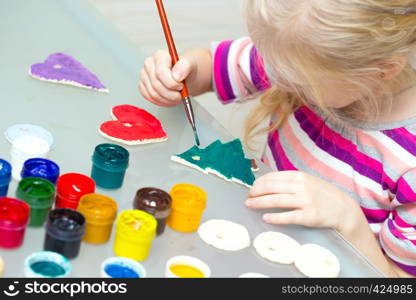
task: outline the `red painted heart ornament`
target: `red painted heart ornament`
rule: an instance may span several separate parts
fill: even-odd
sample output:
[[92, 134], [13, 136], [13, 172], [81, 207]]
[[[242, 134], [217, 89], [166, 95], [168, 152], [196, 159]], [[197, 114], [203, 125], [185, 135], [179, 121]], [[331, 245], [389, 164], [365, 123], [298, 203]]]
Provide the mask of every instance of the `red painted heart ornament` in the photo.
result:
[[101, 135], [109, 139], [128, 145], [135, 145], [167, 141], [168, 137], [162, 126], [161, 122], [151, 114], [145, 110], [131, 105], [119, 105], [112, 108], [111, 113], [114, 120], [112, 121], [108, 121], [100, 125], [99, 131]]

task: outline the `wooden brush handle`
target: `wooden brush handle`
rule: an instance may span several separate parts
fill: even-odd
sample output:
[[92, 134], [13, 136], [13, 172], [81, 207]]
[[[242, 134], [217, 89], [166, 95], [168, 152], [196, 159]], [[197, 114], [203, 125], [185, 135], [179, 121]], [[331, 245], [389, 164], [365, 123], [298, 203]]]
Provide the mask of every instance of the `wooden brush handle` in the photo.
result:
[[[179, 57], [176, 48], [172, 35], [166, 14], [162, 0], [155, 0], [158, 10], [162, 26], [166, 40], [167, 44], [172, 60], [172, 65], [174, 65], [179, 61]], [[189, 94], [187, 86], [185, 81], [183, 81], [184, 88], [181, 91], [182, 98], [189, 98]]]

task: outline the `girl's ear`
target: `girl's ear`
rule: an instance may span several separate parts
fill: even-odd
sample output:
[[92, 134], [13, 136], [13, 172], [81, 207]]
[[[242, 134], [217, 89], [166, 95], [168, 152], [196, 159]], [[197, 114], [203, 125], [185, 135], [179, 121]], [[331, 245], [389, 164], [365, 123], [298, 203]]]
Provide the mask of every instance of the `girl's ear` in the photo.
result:
[[385, 61], [381, 62], [377, 65], [380, 69], [381, 70], [380, 74], [380, 78], [388, 80], [393, 78], [399, 75], [407, 65], [408, 63], [408, 58], [405, 56], [395, 56]]

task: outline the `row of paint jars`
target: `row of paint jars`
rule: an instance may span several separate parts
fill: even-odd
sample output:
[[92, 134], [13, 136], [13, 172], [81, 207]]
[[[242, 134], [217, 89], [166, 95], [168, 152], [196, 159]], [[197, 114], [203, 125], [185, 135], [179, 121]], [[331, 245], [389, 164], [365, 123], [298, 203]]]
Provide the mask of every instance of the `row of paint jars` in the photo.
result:
[[[101, 144], [96, 147], [92, 158], [93, 162], [91, 173], [92, 178], [82, 174], [74, 173], [70, 173], [59, 176], [60, 169], [58, 165], [52, 161], [42, 158], [32, 158], [25, 161], [20, 173], [22, 179], [19, 183], [16, 192], [16, 198], [25, 201], [30, 207], [30, 226], [43, 226], [47, 215], [53, 205], [57, 208], [67, 208], [76, 209], [83, 194], [94, 193], [96, 184], [107, 189], [112, 189], [121, 187], [124, 177], [125, 172], [128, 166], [129, 154], [127, 150], [120, 146], [112, 144]], [[12, 172], [12, 167], [7, 161], [0, 159], [0, 197], [5, 197], [7, 194]]]
[[[142, 209], [127, 210], [120, 213], [116, 225], [116, 235], [114, 245], [114, 251], [116, 255], [128, 257], [140, 261], [146, 259], [149, 253], [152, 241], [159, 227], [159, 235], [164, 231], [165, 221], [172, 229], [183, 232], [192, 232], [198, 228], [206, 202], [206, 195], [204, 191], [196, 186], [188, 184], [177, 184], [171, 189], [170, 195], [160, 190], [152, 188], [141, 189], [136, 194], [133, 207]], [[56, 208], [48, 213], [44, 249], [60, 253], [69, 258], [78, 256], [81, 240], [89, 243], [98, 244], [106, 243], [110, 237], [113, 223], [117, 213], [117, 203], [109, 197], [93, 193], [89, 193], [81, 196], [76, 212], [72, 207], [64, 208]], [[25, 228], [29, 221], [37, 225], [44, 212], [36, 209], [30, 209], [26, 202], [10, 198], [0, 198], [0, 211], [4, 213], [0, 218], [0, 238], [0, 246], [8, 248], [14, 248], [22, 245]], [[152, 197], [164, 201], [159, 201], [162, 205], [157, 206], [151, 201]], [[171, 195], [173, 199], [173, 209], [171, 210]], [[142, 205], [148, 204], [147, 208]], [[153, 212], [149, 208], [154, 208]], [[168, 216], [167, 211], [171, 212]]]
[[[116, 189], [122, 186], [124, 178], [129, 162], [129, 152], [121, 146], [113, 144], [106, 143], [97, 145], [94, 150], [92, 157], [92, 162], [91, 177], [94, 181], [94, 185], [107, 189]], [[12, 177], [12, 173], [18, 173], [19, 180], [28, 177], [36, 177], [45, 179], [55, 184], [60, 174], [60, 167], [54, 162], [45, 158], [39, 158], [35, 157], [25, 160], [20, 166], [13, 166], [5, 160], [0, 159], [0, 197], [7, 196], [8, 188]], [[76, 191], [66, 190], [61, 190], [63, 199], [64, 198], [69, 202], [74, 202], [72, 206], [76, 206], [76, 200], [79, 199]], [[80, 184], [92, 184], [84, 178], [79, 178]], [[71, 179], [69, 177], [66, 181], [62, 179], [63, 181], [60, 187], [64, 187], [66, 183]], [[59, 189], [58, 196], [59, 198]]]
[[[72, 266], [70, 261], [65, 257], [59, 253], [48, 251], [40, 251], [31, 254], [25, 260], [25, 273], [26, 277], [35, 278], [59, 278], [66, 277], [72, 272]], [[204, 262], [197, 258], [188, 256], [176, 256], [169, 259], [166, 264], [165, 271], [165, 277], [174, 278], [209, 278], [211, 273], [209, 266]], [[142, 278], [146, 277], [146, 269], [141, 263], [126, 257], [108, 257], [100, 264], [100, 276], [106, 278]], [[2, 265], [0, 265], [0, 274], [2, 269]]]
[[[59, 174], [59, 169], [58, 165], [51, 161], [44, 159], [46, 155], [41, 156], [37, 156], [38, 152], [33, 152], [33, 147], [38, 146], [35, 142], [39, 140], [32, 137], [22, 137], [29, 139], [18, 149], [12, 149], [12, 165], [0, 158], [0, 196], [6, 196], [8, 186], [11, 180], [12, 176], [18, 181], [25, 177], [39, 177], [47, 179], [55, 184]], [[124, 176], [129, 164], [129, 152], [123, 147], [118, 145], [107, 143], [96, 145], [92, 157], [92, 165], [91, 176], [95, 181], [98, 186], [108, 189], [116, 189], [121, 187], [124, 179]], [[17, 163], [13, 152], [20, 152], [19, 158]]]

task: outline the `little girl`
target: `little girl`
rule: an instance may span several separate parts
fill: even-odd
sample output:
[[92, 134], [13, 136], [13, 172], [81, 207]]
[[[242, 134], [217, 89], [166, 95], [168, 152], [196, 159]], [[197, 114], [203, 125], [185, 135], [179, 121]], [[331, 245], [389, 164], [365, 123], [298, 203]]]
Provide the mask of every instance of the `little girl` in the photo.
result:
[[247, 207], [255, 209], [285, 208], [284, 212], [263, 214], [264, 221], [273, 224], [297, 224], [312, 227], [328, 227], [338, 231], [388, 277], [416, 275], [416, 33], [416, 0], [247, 0], [246, 10], [250, 37], [213, 44], [213, 49], [196, 49], [190, 51], [173, 67], [168, 52], [161, 50], [146, 60], [139, 84], [140, 91], [147, 100], [161, 106], [173, 106], [180, 103], [181, 81], [186, 80], [194, 97], [214, 89], [223, 103], [250, 98], [263, 94], [258, 107], [248, 118], [246, 128], [247, 142], [259, 132], [258, 125], [267, 118], [271, 118], [268, 134], [268, 145], [262, 160], [276, 171], [256, 180], [248, 195]]

